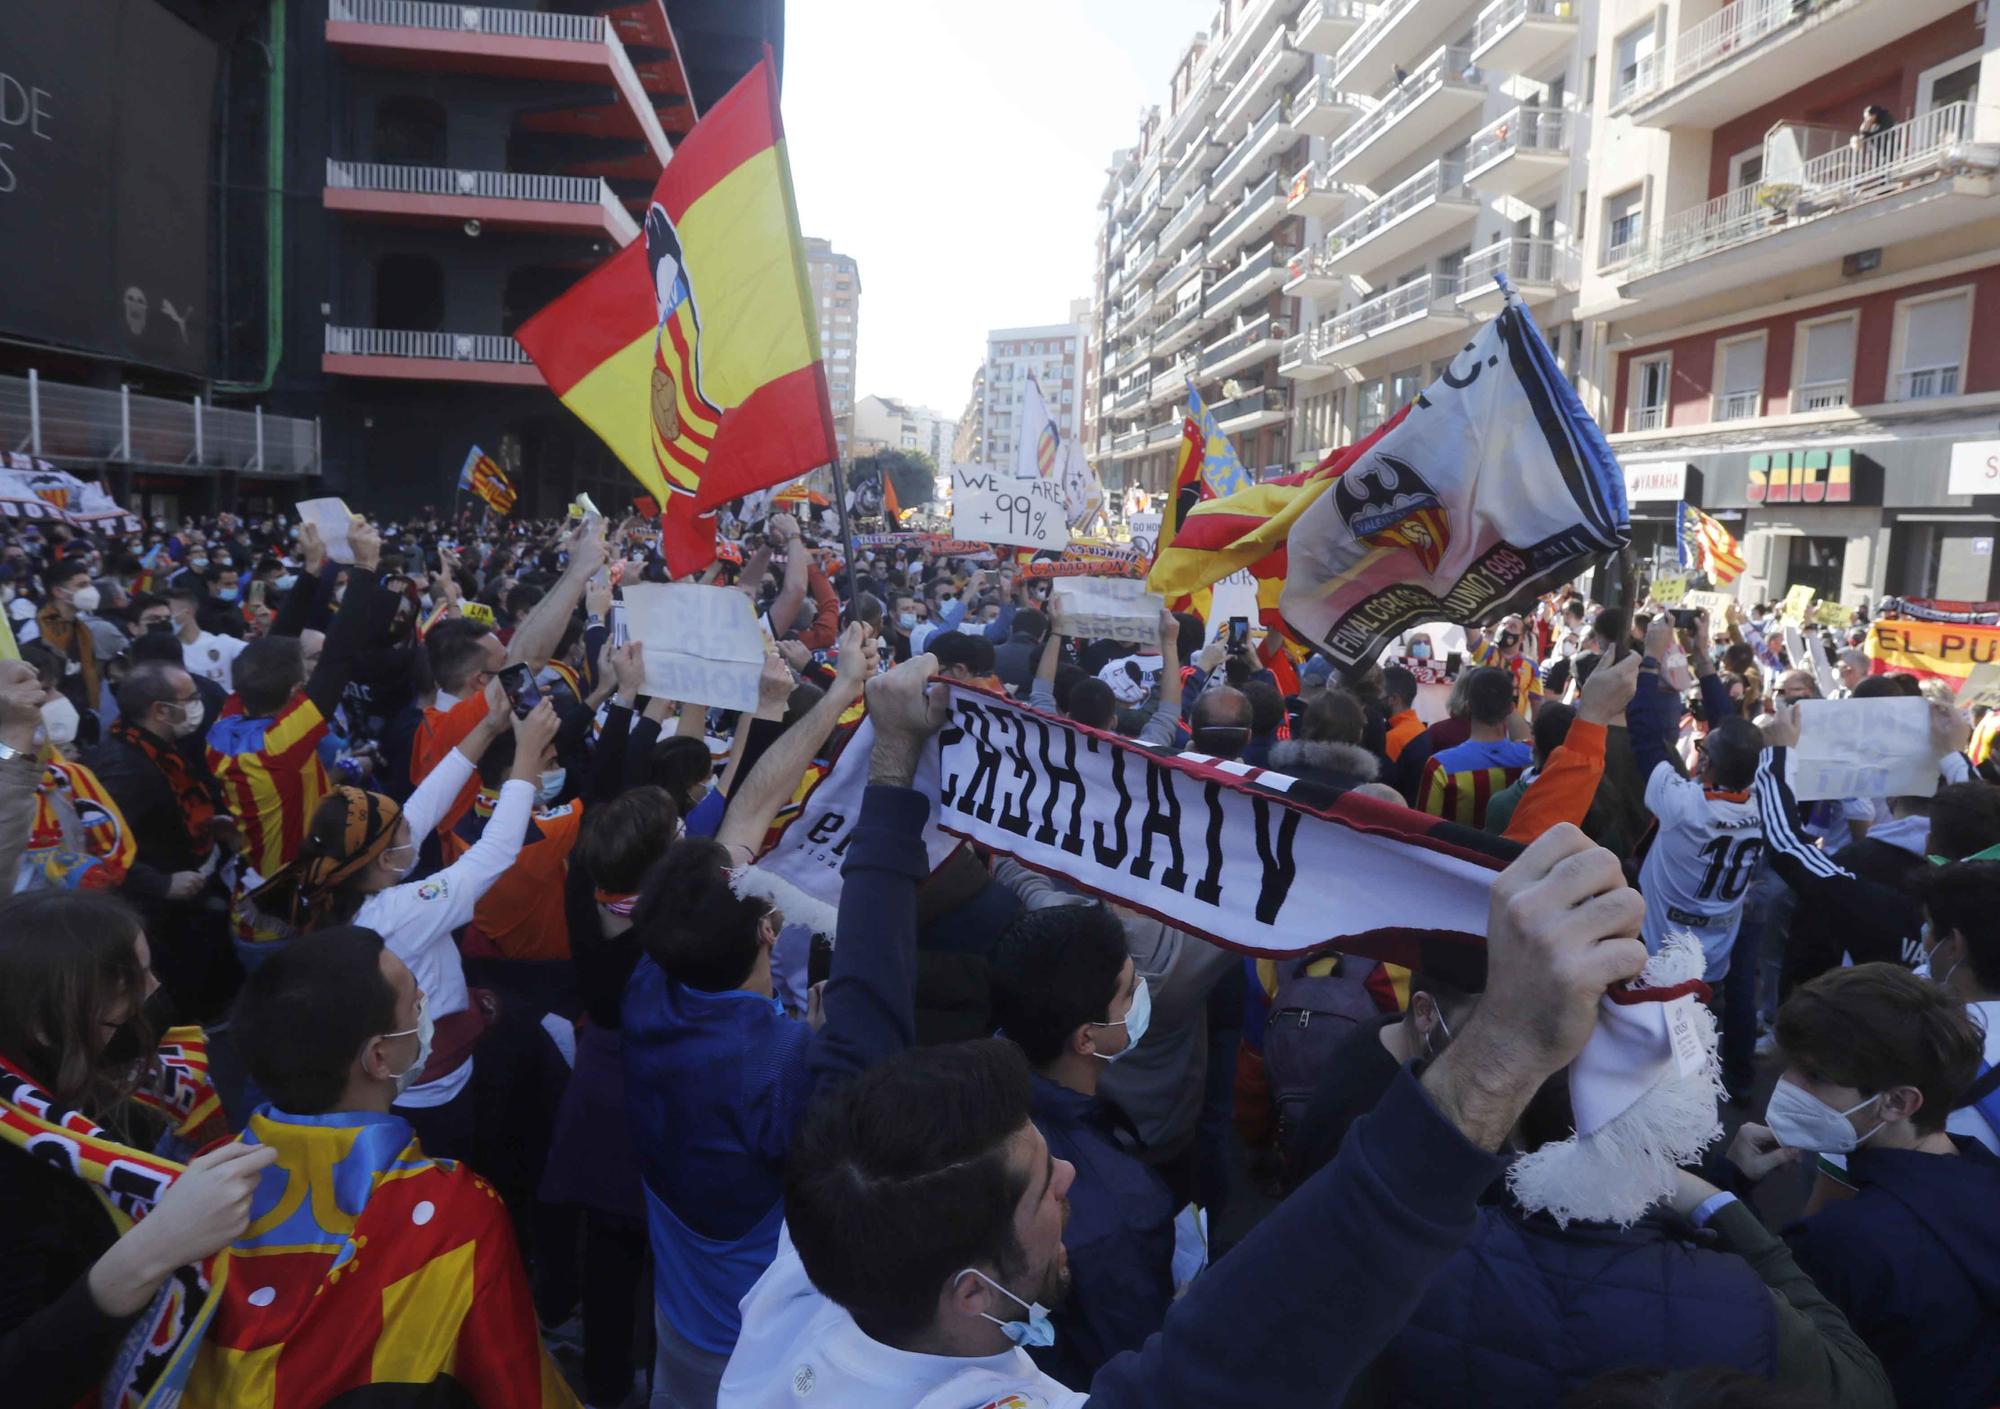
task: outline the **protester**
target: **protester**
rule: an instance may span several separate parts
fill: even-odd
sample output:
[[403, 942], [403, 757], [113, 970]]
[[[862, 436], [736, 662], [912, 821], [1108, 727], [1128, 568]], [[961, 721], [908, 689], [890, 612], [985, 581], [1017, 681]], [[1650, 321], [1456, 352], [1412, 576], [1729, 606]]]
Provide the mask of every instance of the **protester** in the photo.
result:
[[1963, 1002], [1982, 1034], [1981, 1075], [1946, 1118], [1949, 1134], [1974, 1138], [1995, 1154], [2000, 1152], [2000, 1078], [1991, 1075], [2000, 1065], [2000, 861], [1982, 860], [1940, 866], [1919, 882], [1924, 908], [1926, 933], [1930, 943], [1917, 972]]
[[1516, 780], [1532, 761], [1531, 746], [1510, 736], [1510, 721], [1521, 718], [1513, 711], [1517, 687], [1504, 670], [1483, 666], [1471, 672], [1465, 690], [1470, 733], [1467, 741], [1433, 754], [1425, 763], [1416, 803], [1420, 810], [1477, 828], [1483, 826], [1489, 801]]

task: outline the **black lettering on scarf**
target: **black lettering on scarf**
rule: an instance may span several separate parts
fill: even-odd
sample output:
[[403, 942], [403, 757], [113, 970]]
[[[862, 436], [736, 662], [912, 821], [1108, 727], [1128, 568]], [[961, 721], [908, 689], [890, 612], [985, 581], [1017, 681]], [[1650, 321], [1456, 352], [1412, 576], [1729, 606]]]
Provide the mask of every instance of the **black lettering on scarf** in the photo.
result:
[[1205, 837], [1205, 847], [1207, 855], [1207, 869], [1196, 885], [1194, 894], [1198, 900], [1213, 905], [1219, 902], [1221, 888], [1220, 881], [1223, 859], [1221, 840], [1225, 815], [1221, 801], [1222, 789], [1220, 784], [1211, 781], [1204, 784], [1204, 801], [1208, 815]]
[[1255, 913], [1260, 923], [1274, 924], [1284, 904], [1296, 875], [1293, 845], [1301, 814], [1290, 808], [1282, 808], [1274, 850], [1270, 823], [1273, 806], [1266, 798], [1252, 798], [1258, 855], [1262, 866], [1262, 878]]
[[[1111, 780], [1119, 801], [1113, 817], [1114, 839], [1107, 846], [1104, 823], [1093, 823], [1093, 841], [1096, 860], [1101, 867], [1114, 868], [1122, 865], [1129, 847], [1127, 820], [1132, 801], [1124, 776], [1126, 749], [1111, 747]], [[1092, 735], [1086, 739], [1087, 748], [1094, 753], [1107, 746]]]
[[[1061, 802], [1064, 782], [1069, 785], [1071, 796], [1068, 821], [1060, 841], [1061, 848], [1073, 856], [1080, 856], [1085, 848], [1081, 830], [1081, 816], [1084, 800], [1084, 780], [1076, 765], [1076, 732], [1067, 729], [1053, 730], [1047, 721], [1037, 716], [1023, 715], [1023, 719], [1032, 721], [1040, 736], [1040, 755], [1047, 783], [1035, 840], [1042, 845], [1055, 844], [1058, 835], [1054, 823], [1056, 807]], [[1062, 760], [1058, 761], [1052, 744], [1059, 738], [1061, 742]]]
[[1153, 842], [1156, 836], [1164, 838], [1171, 852], [1171, 861], [1161, 873], [1159, 884], [1177, 893], [1183, 892], [1188, 879], [1181, 836], [1181, 807], [1172, 785], [1172, 770], [1162, 765], [1148, 767], [1146, 779], [1148, 812], [1140, 827], [1139, 850], [1130, 867], [1130, 873], [1140, 880], [1149, 880], [1153, 867]]

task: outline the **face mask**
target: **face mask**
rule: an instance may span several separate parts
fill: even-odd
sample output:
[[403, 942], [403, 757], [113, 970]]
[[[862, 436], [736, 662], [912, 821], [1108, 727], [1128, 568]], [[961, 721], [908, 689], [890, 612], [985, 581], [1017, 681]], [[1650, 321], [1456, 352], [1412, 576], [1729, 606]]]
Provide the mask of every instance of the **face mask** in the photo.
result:
[[209, 560], [204, 557], [197, 557], [189, 559], [189, 566], [195, 570], [200, 571], [206, 569], [209, 564]]
[[92, 584], [74, 591], [71, 596], [72, 605], [80, 612], [93, 612], [97, 610], [101, 602], [100, 590]]
[[174, 736], [178, 738], [188, 737], [201, 727], [205, 717], [205, 706], [201, 698], [197, 697], [179, 706], [181, 713], [181, 719], [173, 728]]
[[[407, 878], [415, 868], [418, 858], [418, 848], [414, 843], [403, 847], [389, 847], [383, 853], [383, 859], [390, 864], [398, 881]], [[410, 855], [405, 863], [397, 863], [392, 860], [393, 856], [406, 850]]]
[[538, 792], [539, 801], [545, 804], [552, 804], [562, 793], [566, 779], [566, 768], [558, 768], [540, 773]]
[[403, 1094], [418, 1080], [431, 1055], [434, 1027], [427, 1005], [427, 997], [420, 997], [416, 1028], [382, 1035], [385, 1039], [415, 1034], [418, 1038], [418, 1051], [409, 1066], [395, 1076], [397, 1096]]
[[297, 584], [297, 574], [286, 573], [279, 576], [275, 581], [275, 585], [280, 592], [289, 592]]
[[1880, 1093], [1844, 1110], [1837, 1110], [1794, 1083], [1782, 1079], [1777, 1082], [1767, 1106], [1766, 1121], [1774, 1136], [1784, 1146], [1819, 1153], [1845, 1153], [1857, 1148], [1881, 1128], [1880, 1122], [1864, 1136], [1858, 1136], [1846, 1117], [1880, 1100]]
[[1104, 1060], [1114, 1062], [1130, 1054], [1138, 1045], [1149, 1026], [1151, 1010], [1150, 989], [1144, 977], [1138, 980], [1126, 1018], [1092, 1025], [1097, 1026], [1125, 1026], [1127, 1035], [1127, 1042], [1124, 1048], [1115, 1054], [1092, 1053]]
[[1409, 654], [1412, 658], [1421, 659], [1428, 659], [1431, 653], [1431, 649], [1428, 643], [1416, 642], [1409, 647]]
[[47, 741], [59, 745], [68, 745], [75, 741], [80, 718], [76, 707], [65, 696], [59, 695], [42, 707], [43, 728]]
[[[1436, 1016], [1438, 1028], [1443, 1031], [1446, 1047], [1452, 1040], [1452, 1035], [1440, 1008], [1434, 1007], [1434, 1012]], [[1440, 1049], [1434, 1048], [1432, 1033], [1428, 1031], [1424, 1033], [1425, 1052], [1428, 1056], [1435, 1057]]]
[[156, 618], [147, 622], [145, 626], [146, 632], [154, 634], [171, 634], [175, 629], [174, 623], [170, 618], [160, 619]]
[[975, 1269], [966, 1267], [958, 1275], [969, 1273], [1026, 1309], [1028, 1313], [1027, 1319], [1004, 1321], [982, 1312], [982, 1316], [997, 1325], [1009, 1341], [1017, 1347], [1045, 1348], [1054, 1345], [1055, 1331], [1047, 1309], [1038, 1303], [1029, 1303]]
[[911, 612], [898, 613], [897, 622], [899, 628], [905, 632], [913, 630], [917, 622], [915, 614]]
[[[1940, 975], [1933, 972], [1933, 960], [1937, 950], [1941, 945], [1942, 941], [1930, 944], [1919, 964], [1915, 967], [1914, 972], [1918, 977], [1932, 980], [1940, 986], [1947, 985], [1953, 975], [1963, 962], [1963, 955]], [[1922, 938], [1931, 939], [1930, 926], [1925, 924]]]

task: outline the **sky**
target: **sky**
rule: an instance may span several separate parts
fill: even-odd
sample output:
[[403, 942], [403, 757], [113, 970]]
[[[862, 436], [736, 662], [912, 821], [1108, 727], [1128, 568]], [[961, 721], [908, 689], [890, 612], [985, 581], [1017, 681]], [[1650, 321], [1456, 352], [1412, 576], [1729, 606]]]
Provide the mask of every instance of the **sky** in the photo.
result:
[[1143, 107], [1164, 102], [1174, 63], [1194, 33], [1212, 19], [1216, 0], [1016, 0], [1006, 5], [968, 4], [960, 0], [793, 0], [786, 8], [783, 115], [802, 228], [858, 260], [861, 278], [856, 393], [900, 397], [954, 417], [963, 409], [990, 328], [1063, 322], [1071, 299], [1088, 297], [1100, 195], [1111, 153], [1134, 140]]

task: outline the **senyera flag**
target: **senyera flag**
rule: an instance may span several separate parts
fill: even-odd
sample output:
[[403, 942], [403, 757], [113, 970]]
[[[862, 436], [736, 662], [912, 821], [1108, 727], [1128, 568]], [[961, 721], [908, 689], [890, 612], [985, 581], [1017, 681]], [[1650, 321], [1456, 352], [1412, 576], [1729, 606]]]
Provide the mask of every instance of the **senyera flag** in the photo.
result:
[[522, 327], [516, 335], [560, 398], [599, 434], [663, 509], [663, 545], [670, 571], [678, 576], [701, 570], [716, 558], [715, 508], [743, 495], [786, 482], [836, 458], [837, 448], [781, 123], [773, 60], [767, 54], [682, 140], [660, 178], [644, 221], [643, 234]]
[[462, 468], [457, 488], [473, 494], [495, 512], [503, 516], [509, 513], [517, 498], [517, 493], [500, 465], [476, 445], [470, 450]]

